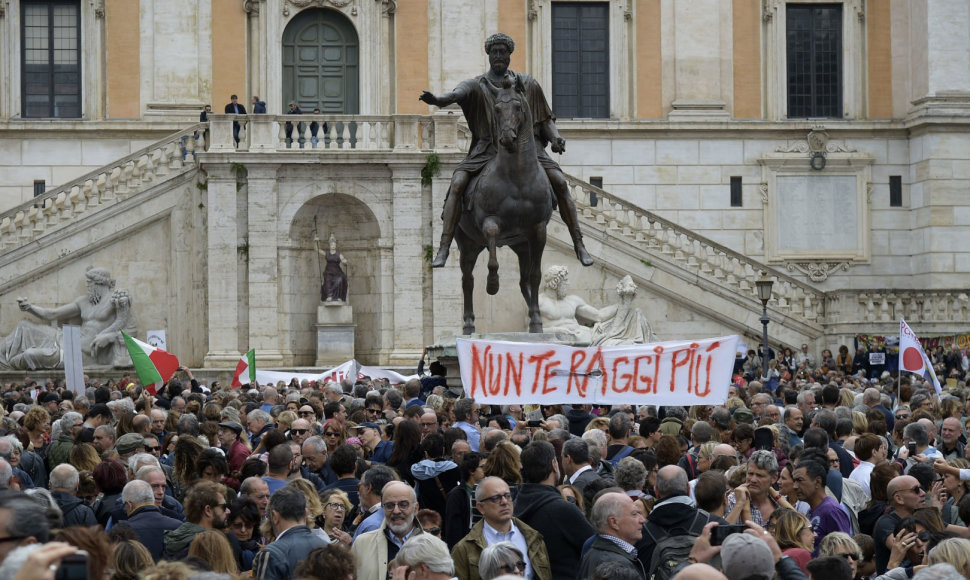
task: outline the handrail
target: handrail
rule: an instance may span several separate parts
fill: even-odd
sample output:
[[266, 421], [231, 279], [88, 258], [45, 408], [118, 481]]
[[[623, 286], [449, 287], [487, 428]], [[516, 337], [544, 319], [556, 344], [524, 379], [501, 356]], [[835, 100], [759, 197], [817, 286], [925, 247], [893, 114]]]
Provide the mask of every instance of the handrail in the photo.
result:
[[771, 307], [813, 321], [820, 321], [824, 313], [825, 293], [772, 267], [752, 259], [721, 244], [691, 231], [675, 223], [572, 176], [565, 175], [582, 217], [595, 221], [606, 229], [617, 232], [637, 243], [643, 243], [681, 263], [696, 274], [729, 286], [735, 290], [756, 300], [754, 281], [763, 272], [775, 282], [772, 294]]
[[[180, 143], [183, 137], [194, 136], [198, 132], [204, 131], [208, 127], [208, 123], [197, 123], [176, 133], [169, 135], [158, 141], [124, 157], [94, 170], [33, 198], [9, 210], [0, 214], [0, 223], [8, 219], [12, 220], [21, 212], [27, 212], [36, 207], [47, 208], [61, 194], [69, 194], [73, 187], [80, 187], [89, 181], [96, 181], [103, 175], [110, 175], [116, 169], [123, 168], [128, 164], [153, 153], [160, 152], [168, 146], [174, 143]], [[194, 141], [192, 147], [194, 153]]]

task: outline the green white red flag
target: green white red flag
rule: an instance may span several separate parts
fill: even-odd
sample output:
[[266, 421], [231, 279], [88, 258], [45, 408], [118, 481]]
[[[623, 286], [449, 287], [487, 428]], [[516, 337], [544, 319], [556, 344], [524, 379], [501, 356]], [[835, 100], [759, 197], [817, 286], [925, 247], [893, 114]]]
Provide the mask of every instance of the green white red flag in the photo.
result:
[[238, 388], [245, 384], [254, 384], [256, 380], [255, 349], [252, 349], [244, 355], [243, 355], [237, 365], [231, 384], [231, 388]]
[[174, 374], [181, 365], [176, 356], [168, 352], [136, 339], [126, 333], [122, 332], [127, 347], [135, 370], [143, 387], [153, 396]]

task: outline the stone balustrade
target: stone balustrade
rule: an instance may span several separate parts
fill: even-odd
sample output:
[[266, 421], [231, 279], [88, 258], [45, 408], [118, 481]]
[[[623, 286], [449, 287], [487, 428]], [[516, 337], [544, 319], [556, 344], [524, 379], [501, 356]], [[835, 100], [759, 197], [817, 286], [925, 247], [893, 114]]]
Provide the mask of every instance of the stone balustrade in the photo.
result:
[[949, 289], [930, 289], [896, 290], [864, 289], [862, 290], [843, 290], [831, 291], [826, 294], [826, 305], [825, 316], [826, 322], [846, 324], [871, 324], [885, 323], [898, 324], [900, 317], [910, 323], [951, 325], [956, 321], [966, 321], [970, 315], [970, 295], [965, 291]]
[[754, 282], [765, 272], [774, 283], [769, 308], [780, 313], [813, 322], [821, 322], [825, 306], [825, 293], [787, 275], [776, 269], [756, 261], [626, 201], [620, 199], [599, 188], [567, 175], [567, 180], [580, 217], [595, 223], [612, 234], [621, 237], [651, 253], [659, 254], [695, 275], [721, 286], [727, 286], [731, 291], [758, 301]]
[[[386, 150], [441, 151], [458, 150], [460, 137], [458, 127], [459, 114], [445, 111], [430, 115], [338, 115], [316, 114], [290, 115], [210, 115], [211, 143], [208, 152], [246, 151], [253, 152], [274, 152], [308, 150], [346, 151], [350, 150], [363, 151]], [[238, 123], [240, 144], [235, 145], [233, 135], [233, 123]]]
[[107, 205], [127, 198], [170, 177], [178, 175], [195, 168], [195, 152], [197, 147], [204, 148], [206, 140], [206, 124], [199, 123], [169, 136], [149, 146], [49, 191], [0, 215], [0, 250], [10, 250], [24, 245], [53, 230], [70, 223]]

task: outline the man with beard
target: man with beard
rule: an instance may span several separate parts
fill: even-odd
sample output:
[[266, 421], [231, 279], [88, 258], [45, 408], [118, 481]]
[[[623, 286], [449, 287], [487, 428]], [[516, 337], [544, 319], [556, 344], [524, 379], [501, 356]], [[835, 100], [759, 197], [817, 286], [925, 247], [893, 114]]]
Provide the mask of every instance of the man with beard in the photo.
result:
[[421, 526], [417, 524], [415, 516], [418, 508], [414, 489], [404, 482], [394, 481], [384, 485], [381, 501], [385, 516], [379, 529], [362, 534], [355, 539], [352, 548], [357, 563], [356, 580], [384, 580], [387, 576], [388, 562], [396, 557], [398, 551], [408, 539], [414, 535], [423, 533]]
[[[222, 530], [227, 527], [229, 510], [226, 499], [226, 486], [205, 480], [200, 480], [191, 487], [186, 494], [184, 503], [186, 518], [186, 522], [174, 530], [165, 532], [165, 560], [183, 560], [187, 555], [189, 547], [196, 534], [206, 530]], [[239, 547], [236, 541], [234, 549], [238, 554]]]
[[555, 118], [537, 81], [528, 74], [517, 74], [509, 70], [510, 57], [515, 47], [513, 40], [505, 34], [499, 33], [490, 36], [484, 44], [491, 69], [484, 74], [463, 82], [452, 92], [437, 96], [426, 91], [419, 96], [420, 101], [442, 108], [456, 102], [462, 109], [472, 134], [472, 140], [468, 155], [455, 171], [442, 213], [443, 227], [439, 248], [431, 267], [444, 267], [454, 233], [460, 219], [465, 190], [472, 177], [478, 174], [496, 154], [496, 146], [493, 140], [490, 113], [493, 103], [492, 92], [506, 82], [510, 82], [524, 93], [531, 109], [536, 139], [538, 162], [546, 172], [559, 206], [562, 217], [571, 236], [577, 257], [585, 267], [594, 263], [583, 244], [575, 207], [562, 171], [544, 149], [550, 142], [553, 153], [565, 152], [565, 142], [555, 126]]
[[277, 580], [290, 580], [299, 562], [306, 558], [307, 554], [316, 548], [326, 546], [329, 542], [313, 533], [306, 525], [306, 497], [295, 487], [284, 487], [272, 495], [268, 510], [268, 520], [276, 539], [264, 548], [254, 559], [252, 577], [256, 579]]
[[[115, 283], [106, 269], [94, 268], [86, 272], [88, 293], [65, 305], [51, 309], [34, 306], [25, 298], [17, 298], [20, 309], [48, 322], [64, 322], [76, 319], [81, 319], [80, 331], [82, 360], [85, 365], [106, 365], [123, 366], [131, 362], [121, 332], [135, 333], [134, 319], [130, 313], [131, 301], [128, 291], [122, 290], [113, 291]], [[57, 368], [63, 358], [63, 331], [57, 327], [22, 320], [9, 336], [0, 341], [0, 363], [15, 369]]]

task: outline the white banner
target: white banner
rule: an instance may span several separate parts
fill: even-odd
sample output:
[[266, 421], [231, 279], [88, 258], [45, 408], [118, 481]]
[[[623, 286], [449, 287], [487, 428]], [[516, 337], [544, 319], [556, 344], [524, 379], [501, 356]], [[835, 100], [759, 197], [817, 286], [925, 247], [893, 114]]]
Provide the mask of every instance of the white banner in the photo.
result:
[[735, 335], [694, 341], [670, 341], [639, 345], [577, 348], [563, 345], [456, 339], [461, 377], [465, 393], [482, 404], [563, 403], [597, 404], [710, 405], [724, 403], [727, 399], [739, 337]]
[[391, 370], [377, 367], [362, 366], [357, 361], [352, 359], [327, 371], [319, 373], [298, 373], [292, 372], [256, 370], [256, 381], [263, 386], [275, 385], [278, 381], [282, 381], [287, 384], [294, 378], [300, 381], [304, 380], [330, 382], [339, 382], [348, 377], [354, 380], [366, 376], [373, 379], [382, 378], [388, 379], [391, 384], [400, 384], [418, 375], [405, 376]]
[[901, 317], [900, 322], [899, 355], [899, 370], [919, 374], [926, 380], [931, 381], [938, 397], [941, 397], [942, 390], [940, 382], [936, 375], [931, 362], [924, 350], [918, 338], [906, 322]]

